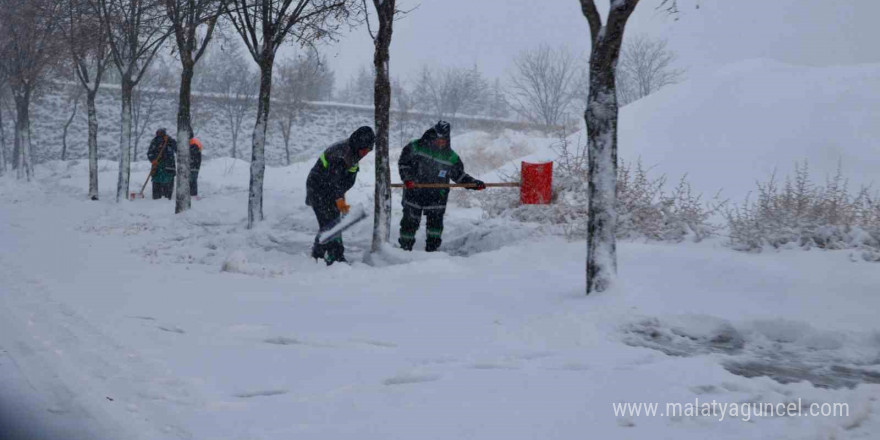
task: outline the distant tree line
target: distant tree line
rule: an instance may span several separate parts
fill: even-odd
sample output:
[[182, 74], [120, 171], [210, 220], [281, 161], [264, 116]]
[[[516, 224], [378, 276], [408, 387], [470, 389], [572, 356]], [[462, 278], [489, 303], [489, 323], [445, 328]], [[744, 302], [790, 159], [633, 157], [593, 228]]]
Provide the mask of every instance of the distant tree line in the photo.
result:
[[[488, 79], [477, 66], [465, 67], [451, 67], [423, 66], [416, 75], [408, 79], [395, 78], [392, 82], [392, 108], [402, 111], [419, 111], [433, 114], [439, 118], [454, 120], [457, 116], [470, 115], [497, 118], [517, 118], [534, 124], [555, 127], [569, 123], [581, 113], [587, 102], [589, 86], [589, 62], [566, 48], [541, 45], [536, 48], [522, 51], [514, 60], [512, 72], [505, 78]], [[617, 90], [619, 104], [623, 106], [649, 95], [666, 86], [681, 81], [685, 71], [675, 68], [675, 55], [668, 47], [666, 41], [637, 34], [624, 43], [618, 63]], [[338, 89], [334, 97], [336, 101], [364, 105], [373, 105], [373, 70], [363, 66]]]

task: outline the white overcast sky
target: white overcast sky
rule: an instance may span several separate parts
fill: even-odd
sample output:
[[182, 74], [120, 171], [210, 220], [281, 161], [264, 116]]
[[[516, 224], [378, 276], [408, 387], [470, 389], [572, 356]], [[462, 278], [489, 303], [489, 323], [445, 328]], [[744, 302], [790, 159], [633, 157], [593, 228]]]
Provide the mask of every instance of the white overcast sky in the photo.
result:
[[[666, 39], [679, 58], [679, 65], [691, 72], [749, 58], [766, 57], [797, 64], [822, 65], [880, 62], [880, 0], [679, 0], [681, 11], [677, 21], [656, 8], [661, 0], [642, 0], [627, 27], [627, 35], [641, 33]], [[581, 12], [579, 0], [398, 0], [402, 9], [418, 7], [395, 25], [391, 49], [392, 77], [412, 78], [422, 64], [468, 66], [475, 64], [489, 77], [505, 77], [519, 51], [544, 43], [552, 46], [565, 45], [575, 52], [585, 54], [589, 44], [588, 26]], [[335, 72], [340, 87], [362, 65], [371, 65], [373, 49], [365, 27], [344, 36], [341, 42], [322, 48]], [[598, 6], [607, 8], [608, 0], [597, 0]]]

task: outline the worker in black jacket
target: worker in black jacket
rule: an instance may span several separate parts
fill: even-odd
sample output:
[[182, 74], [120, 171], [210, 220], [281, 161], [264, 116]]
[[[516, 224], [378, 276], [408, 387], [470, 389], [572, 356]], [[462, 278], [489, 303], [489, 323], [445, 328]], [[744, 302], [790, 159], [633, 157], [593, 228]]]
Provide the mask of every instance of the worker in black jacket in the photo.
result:
[[442, 241], [443, 221], [449, 192], [449, 188], [415, 188], [415, 184], [434, 183], [448, 184], [451, 180], [457, 183], [471, 183], [476, 185], [468, 189], [481, 190], [486, 188], [485, 184], [464, 172], [463, 162], [450, 146], [450, 123], [440, 120], [435, 126], [427, 130], [420, 139], [414, 140], [404, 147], [398, 163], [400, 176], [404, 183], [403, 206], [403, 217], [400, 224], [399, 244], [403, 250], [412, 250], [422, 214], [426, 215], [426, 252], [432, 252], [438, 249]]
[[189, 134], [190, 140], [190, 193], [192, 198], [198, 200], [198, 176], [202, 159], [202, 144], [200, 140], [196, 138], [191, 130]]
[[156, 131], [156, 135], [149, 145], [147, 156], [151, 163], [153, 168], [152, 181], [152, 199], [158, 199], [165, 197], [171, 200], [174, 187], [174, 180], [176, 173], [176, 162], [177, 142], [167, 134], [166, 129], [161, 128]]
[[[307, 191], [306, 204], [313, 208], [320, 228], [319, 233], [332, 228], [338, 221], [340, 215], [348, 213], [349, 207], [345, 201], [345, 193], [354, 185], [359, 168], [357, 163], [372, 150], [375, 140], [375, 135], [371, 127], [364, 126], [359, 128], [347, 139], [333, 144], [322, 153], [307, 177], [306, 187]], [[316, 259], [323, 258], [328, 265], [338, 261], [345, 261], [342, 235], [323, 245], [319, 244], [317, 235], [312, 250], [312, 257]]]

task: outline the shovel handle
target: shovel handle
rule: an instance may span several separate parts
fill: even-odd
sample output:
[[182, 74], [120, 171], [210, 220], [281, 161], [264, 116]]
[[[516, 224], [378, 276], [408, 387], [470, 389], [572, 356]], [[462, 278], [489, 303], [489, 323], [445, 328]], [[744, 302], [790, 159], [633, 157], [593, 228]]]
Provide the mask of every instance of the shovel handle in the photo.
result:
[[[417, 183], [413, 185], [415, 189], [424, 188], [471, 188], [476, 187], [476, 183], [452, 183], [448, 184], [438, 183]], [[520, 182], [503, 182], [501, 183], [485, 183], [485, 187], [520, 187]], [[400, 183], [392, 183], [391, 188], [404, 188], [404, 184]]]
[[151, 163], [151, 168], [149, 173], [140, 191], [139, 195], [143, 196], [144, 191], [152, 176], [155, 172], [162, 157], [164, 152], [164, 150], [167, 144], [167, 136], [163, 142], [160, 148], [157, 156], [155, 162]]
[[149, 173], [141, 189], [139, 195], [143, 195], [144, 192], [147, 185], [155, 171], [156, 167], [156, 165], [152, 165]]

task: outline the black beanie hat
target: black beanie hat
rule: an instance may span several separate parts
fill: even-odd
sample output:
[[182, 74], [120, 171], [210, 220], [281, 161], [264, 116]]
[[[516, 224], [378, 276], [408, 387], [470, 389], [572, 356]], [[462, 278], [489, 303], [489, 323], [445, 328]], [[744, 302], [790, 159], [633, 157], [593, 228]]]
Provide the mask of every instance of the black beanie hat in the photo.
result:
[[373, 129], [368, 126], [362, 126], [350, 135], [349, 139], [349, 143], [352, 149], [356, 151], [365, 148], [372, 150], [375, 142], [375, 135]]
[[434, 126], [425, 131], [422, 137], [424, 141], [430, 142], [438, 138], [449, 138], [450, 130], [451, 128], [449, 123], [441, 120]]
[[448, 138], [450, 134], [451, 128], [450, 124], [446, 121], [440, 120], [433, 128], [433, 129], [439, 138]]

